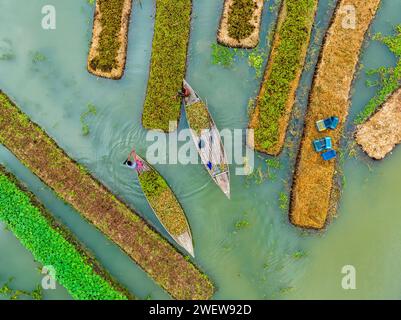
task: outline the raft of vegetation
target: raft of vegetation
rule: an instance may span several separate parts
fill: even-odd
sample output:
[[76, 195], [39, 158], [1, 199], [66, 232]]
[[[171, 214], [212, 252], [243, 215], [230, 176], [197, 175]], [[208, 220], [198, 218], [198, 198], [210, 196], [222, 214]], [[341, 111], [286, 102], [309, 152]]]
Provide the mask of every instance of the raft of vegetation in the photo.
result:
[[169, 233], [173, 236], [178, 236], [183, 234], [186, 232], [190, 232], [188, 224], [183, 210], [168, 184], [158, 172], [151, 167], [150, 170], [139, 173], [139, 180], [143, 191], [151, 206], [158, 218]]
[[58, 196], [70, 205], [114, 242], [125, 252], [146, 272], [173, 297], [177, 299], [207, 299], [211, 297], [214, 291], [213, 285], [205, 275], [201, 272], [137, 214], [130, 209], [97, 180], [84, 168], [75, 162], [37, 125], [30, 120], [5, 94], [0, 92], [0, 142], [14, 154], [17, 158], [46, 184], [55, 191]]
[[59, 225], [37, 200], [34, 195], [25, 190], [10, 173], [6, 172], [4, 168], [0, 166], [0, 218], [21, 242], [32, 254], [37, 261], [44, 265], [50, 265], [54, 267], [56, 280], [65, 287], [74, 299], [87, 300], [124, 300], [132, 297], [127, 290], [120, 287], [94, 259], [89, 256], [83, 248], [66, 229]]
[[204, 103], [202, 102], [198, 102], [186, 107], [186, 113], [190, 128], [195, 131], [199, 137], [203, 129], [204, 130], [210, 129], [211, 125], [211, 120], [207, 109]]
[[262, 11], [263, 11], [264, 0], [225, 0], [223, 12], [218, 33], [218, 42], [230, 47], [251, 48], [256, 47], [259, 41], [260, 28]]
[[185, 76], [188, 44], [190, 34], [191, 14], [192, 5], [191, 0], [156, 0], [156, 7], [155, 28], [152, 47], [152, 54], [149, 77], [142, 119], [144, 127], [148, 129], [159, 129], [165, 132], [176, 129], [175, 128], [169, 128], [169, 121], [178, 122], [180, 117], [181, 99], [175, 95], [181, 90], [183, 80]]
[[395, 67], [382, 67], [374, 70], [370, 70], [367, 72], [368, 76], [376, 76], [379, 78], [375, 81], [368, 81], [367, 86], [375, 86], [379, 87], [378, 93], [373, 97], [358, 115], [355, 121], [355, 124], [361, 124], [371, 117], [375, 112], [388, 98], [394, 92], [399, 88], [401, 81], [401, 25], [397, 25], [395, 28], [395, 35], [385, 36], [379, 33], [374, 36], [373, 39], [384, 43], [395, 56], [397, 60], [397, 63]]
[[94, 17], [92, 42], [88, 58], [88, 71], [98, 76], [115, 79], [121, 79], [125, 68], [127, 48], [127, 37], [131, 12], [132, 0], [97, 0]]
[[255, 109], [250, 122], [250, 128], [254, 129], [254, 138], [253, 147], [257, 150], [272, 155], [276, 155], [280, 153], [284, 144], [285, 136], [297, 89], [305, 60], [318, 1], [316, 0], [284, 0], [282, 6], [278, 19], [277, 29], [271, 53], [271, 57], [266, 67], [265, 74], [257, 101]]
[[293, 224], [300, 227], [314, 229], [322, 229], [330, 215], [334, 215], [336, 209], [339, 192], [335, 177], [337, 160], [323, 161], [319, 153], [315, 152], [312, 144], [313, 140], [324, 137], [328, 132], [319, 133], [316, 129], [316, 121], [334, 115], [340, 118], [336, 130], [329, 132], [333, 142], [333, 149], [339, 150], [340, 142], [350, 102], [349, 98], [353, 80], [365, 36], [380, 4], [381, 0], [354, 0], [353, 5], [357, 14], [358, 23], [355, 29], [344, 28], [342, 24], [344, 18], [343, 7], [350, 3], [345, 0], [339, 0], [331, 25], [328, 30], [316, 71], [309, 99], [302, 139], [297, 159], [290, 203], [290, 219]]

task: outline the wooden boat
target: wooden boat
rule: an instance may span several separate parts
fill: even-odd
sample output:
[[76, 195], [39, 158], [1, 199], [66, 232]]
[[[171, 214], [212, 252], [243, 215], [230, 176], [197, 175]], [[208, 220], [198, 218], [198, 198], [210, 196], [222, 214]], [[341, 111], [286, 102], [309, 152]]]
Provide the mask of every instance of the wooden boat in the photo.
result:
[[[140, 168], [137, 164], [135, 168], [131, 167], [137, 171], [139, 182], [147, 200], [154, 213], [169, 235], [194, 258], [193, 240], [189, 225], [183, 209], [170, 187], [165, 180], [152, 166], [139, 156], [135, 154], [136, 163], [142, 164]], [[129, 158], [123, 163], [129, 167], [128, 163]]]
[[183, 84], [183, 88], [189, 90], [189, 95], [184, 98], [184, 102], [187, 121], [191, 130], [191, 134], [201, 160], [207, 171], [226, 196], [230, 199], [230, 173], [225, 150], [221, 138], [220, 134], [210, 114], [207, 105], [184, 79]]

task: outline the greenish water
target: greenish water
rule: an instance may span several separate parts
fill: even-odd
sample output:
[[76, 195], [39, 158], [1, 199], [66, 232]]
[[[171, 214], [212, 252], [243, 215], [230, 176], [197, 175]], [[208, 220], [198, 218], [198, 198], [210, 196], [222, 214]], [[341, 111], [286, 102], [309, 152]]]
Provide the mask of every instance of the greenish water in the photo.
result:
[[[346, 182], [337, 218], [322, 233], [307, 233], [290, 226], [285, 210], [279, 208], [280, 192], [288, 194], [298, 138], [289, 136], [292, 141], [280, 158], [281, 169], [273, 170], [277, 178], [257, 183], [232, 174], [232, 200], [227, 200], [200, 165], [158, 165], [157, 169], [165, 176], [181, 201], [192, 228], [196, 253], [195, 262], [211, 277], [217, 288], [215, 299], [353, 298], [401, 298], [400, 254], [401, 234], [398, 227], [401, 223], [400, 208], [401, 151], [397, 148], [389, 158], [381, 162], [372, 162], [359, 151], [357, 159], [346, 159], [344, 166]], [[126, 73], [121, 81], [97, 79], [86, 72], [86, 59], [91, 33], [92, 8], [84, 0], [22, 1], [3, 0], [0, 4], [0, 50], [14, 53], [14, 59], [0, 61], [0, 86], [32, 119], [38, 123], [74, 158], [88, 167], [100, 180], [137, 210], [167, 237], [147, 204], [134, 174], [124, 169], [120, 164], [133, 145], [144, 155], [146, 131], [141, 128], [141, 115], [147, 80], [153, 28], [154, 1], [146, 0], [135, 2], [130, 29]], [[211, 112], [219, 128], [246, 128], [248, 99], [256, 95], [259, 83], [245, 58], [239, 59], [231, 69], [225, 69], [211, 64], [211, 45], [214, 41], [223, 1], [209, 0], [194, 0], [194, 17], [190, 45], [188, 79], [203, 97], [207, 97]], [[168, 295], [112, 243], [80, 217], [78, 213], [61, 201], [6, 150], [0, 147], [0, 161], [33, 191], [50, 211], [69, 227], [113, 275], [139, 297], [167, 299]], [[7, 230], [0, 228], [0, 283], [15, 276], [14, 287], [31, 291], [42, 278], [32, 257]], [[317, 55], [316, 47], [329, 20], [334, 1], [320, 1], [312, 49], [308, 57], [309, 69], [304, 73], [297, 100], [303, 111]], [[401, 8], [398, 0], [383, 0], [383, 5], [373, 25], [373, 32], [390, 33], [393, 25], [401, 22], [397, 14]], [[361, 63], [367, 68], [393, 64], [394, 60], [382, 45], [372, 42], [364, 50]], [[355, 115], [374, 94], [375, 89], [364, 86], [366, 78], [362, 70], [356, 79], [350, 116], [350, 126]], [[41, 7], [52, 3], [57, 9], [57, 30], [47, 32], [41, 28]], [[341, 267], [352, 264], [357, 269], [356, 290], [343, 290], [341, 286]], [[80, 117], [89, 102], [97, 106], [97, 115], [87, 117], [90, 135], [82, 136]], [[261, 47], [265, 49], [266, 39], [275, 17], [267, 4], [264, 15]], [[68, 299], [70, 295], [62, 288], [45, 291], [45, 299]], [[256, 166], [266, 170], [265, 157], [257, 155]], [[302, 121], [295, 119], [292, 124], [296, 133], [302, 127]], [[46, 57], [45, 61], [33, 62], [37, 51]], [[247, 220], [248, 227], [237, 230], [235, 224]], [[180, 121], [180, 128], [186, 128], [186, 121]]]

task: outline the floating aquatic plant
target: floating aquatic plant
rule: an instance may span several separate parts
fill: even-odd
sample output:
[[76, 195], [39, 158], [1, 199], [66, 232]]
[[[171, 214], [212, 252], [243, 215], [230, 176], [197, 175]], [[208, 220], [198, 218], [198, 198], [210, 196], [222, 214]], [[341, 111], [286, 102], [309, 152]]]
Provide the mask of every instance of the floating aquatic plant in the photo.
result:
[[240, 230], [244, 229], [250, 226], [249, 222], [246, 220], [240, 220], [235, 223], [235, 228], [237, 231]]
[[279, 197], [279, 208], [282, 210], [287, 210], [288, 208], [289, 200], [288, 195], [284, 192], [280, 192]]
[[216, 65], [220, 65], [226, 68], [228, 68], [232, 66], [235, 60], [236, 52], [234, 49], [231, 49], [226, 47], [219, 44], [214, 43], [211, 45], [212, 51], [212, 63]]
[[29, 298], [35, 300], [42, 300], [43, 296], [43, 291], [42, 286], [38, 284], [34, 290], [30, 292], [30, 291], [23, 290], [17, 289], [12, 289], [11, 286], [14, 279], [15, 278], [11, 277], [0, 287], [0, 296], [3, 296], [4, 298], [8, 298], [11, 300], [17, 300], [21, 297]]
[[257, 79], [258, 77], [259, 79], [262, 75], [262, 71], [264, 63], [265, 58], [265, 54], [259, 50], [255, 50], [251, 52], [248, 57], [248, 63], [255, 71]]
[[393, 67], [380, 67], [376, 69], [369, 70], [365, 73], [369, 76], [375, 76], [377, 79], [367, 81], [367, 86], [374, 86], [379, 88], [376, 94], [368, 103], [357, 116], [354, 122], [356, 124], [361, 124], [374, 114], [378, 107], [382, 105], [386, 100], [395, 90], [399, 88], [401, 80], [401, 24], [394, 27], [395, 35], [385, 36], [380, 33], [376, 34], [372, 39], [381, 42], [387, 46], [390, 51], [394, 54], [397, 59], [397, 64]]
[[97, 113], [97, 111], [96, 106], [90, 103], [87, 106], [87, 111], [83, 112], [80, 117], [80, 121], [82, 126], [82, 134], [85, 136], [89, 135], [90, 131], [89, 125], [86, 122], [86, 118], [90, 115], [96, 115]]
[[32, 54], [32, 62], [36, 64], [42, 62], [46, 61], [47, 59], [47, 57], [42, 53], [37, 51]]
[[303, 258], [304, 258], [308, 255], [307, 254], [306, 252], [302, 250], [297, 250], [299, 251], [294, 252], [292, 256], [293, 258], [297, 260]]

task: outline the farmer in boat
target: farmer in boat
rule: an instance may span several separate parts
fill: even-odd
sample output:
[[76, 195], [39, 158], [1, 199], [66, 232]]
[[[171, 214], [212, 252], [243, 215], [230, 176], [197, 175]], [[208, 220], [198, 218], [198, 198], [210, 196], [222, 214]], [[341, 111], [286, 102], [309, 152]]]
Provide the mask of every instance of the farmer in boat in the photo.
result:
[[178, 91], [177, 95], [174, 97], [176, 98], [178, 97], [185, 98], [189, 97], [191, 94], [191, 93], [188, 87], [184, 85], [182, 89], [183, 90]]
[[136, 172], [141, 172], [143, 169], [143, 165], [142, 161], [138, 158], [135, 152], [135, 150], [132, 150], [128, 156], [127, 160], [123, 163], [127, 166], [132, 169], [136, 169], [138, 171]]

